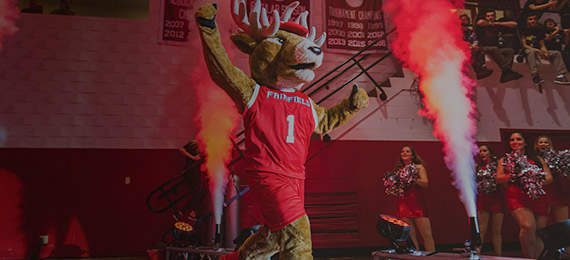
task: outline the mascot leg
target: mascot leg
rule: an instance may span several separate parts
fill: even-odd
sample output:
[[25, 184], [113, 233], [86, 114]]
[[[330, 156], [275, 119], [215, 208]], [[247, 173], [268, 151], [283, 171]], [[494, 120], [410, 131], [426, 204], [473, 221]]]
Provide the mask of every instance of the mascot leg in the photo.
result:
[[292, 223], [280, 230], [274, 232], [278, 238], [278, 241], [280, 249], [280, 260], [294, 260], [298, 259], [302, 260], [313, 259], [312, 252], [312, 246], [310, 228], [309, 220], [306, 214]]
[[276, 235], [270, 231], [268, 226], [264, 225], [257, 232], [252, 235], [243, 243], [239, 249], [231, 254], [225, 255], [218, 259], [225, 260], [265, 260], [269, 258], [273, 255], [278, 252], [278, 244], [276, 239]]

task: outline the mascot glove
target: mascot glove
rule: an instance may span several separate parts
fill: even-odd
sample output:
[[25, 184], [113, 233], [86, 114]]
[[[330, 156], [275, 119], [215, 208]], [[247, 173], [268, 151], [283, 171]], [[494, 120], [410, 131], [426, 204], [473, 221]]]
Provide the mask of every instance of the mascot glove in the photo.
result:
[[352, 96], [352, 102], [351, 102], [355, 109], [358, 109], [366, 107], [369, 105], [369, 99], [368, 95], [364, 89], [360, 88], [359, 88], [357, 92]]

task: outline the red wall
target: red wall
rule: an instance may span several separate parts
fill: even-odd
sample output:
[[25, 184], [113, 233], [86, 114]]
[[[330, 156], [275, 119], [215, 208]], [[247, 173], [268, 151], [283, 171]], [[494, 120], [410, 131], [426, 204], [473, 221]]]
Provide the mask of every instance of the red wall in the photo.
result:
[[[118, 150], [84, 149], [0, 149], [0, 230], [0, 258], [30, 258], [35, 250], [39, 235], [49, 235], [49, 244], [41, 247], [39, 257], [92, 256], [118, 256], [141, 255], [160, 241], [162, 234], [172, 223], [170, 214], [152, 214], [146, 207], [146, 197], [150, 191], [182, 169], [184, 162], [176, 150]], [[125, 185], [125, 177], [131, 177], [131, 184]]]
[[[171, 212], [152, 214], [146, 207], [146, 196], [156, 187], [176, 174], [182, 169], [184, 162], [176, 150], [28, 149], [0, 149], [0, 251], [0, 258], [26, 258], [31, 256], [37, 243], [38, 236], [47, 234], [50, 238], [48, 245], [41, 246], [39, 257], [92, 256], [118, 256], [141, 255], [161, 241], [161, 236], [172, 224]], [[467, 219], [464, 208], [457, 195], [457, 191], [451, 184], [451, 178], [442, 158], [441, 146], [438, 142], [354, 141], [336, 141], [326, 144], [319, 140], [313, 140], [307, 165], [306, 193], [337, 192], [356, 192], [358, 197], [360, 246], [372, 246], [387, 245], [386, 241], [376, 233], [375, 226], [378, 214], [396, 214], [396, 199], [385, 194], [381, 179], [387, 170], [391, 170], [398, 158], [402, 145], [413, 145], [427, 163], [429, 186], [425, 191], [435, 240], [437, 244], [461, 243], [465, 239], [469, 239]], [[506, 214], [503, 231], [503, 241], [517, 241], [518, 228], [511, 217]], [[247, 214], [241, 214], [244, 227], [254, 223]], [[504, 150], [503, 145], [494, 142], [493, 147], [501, 154]], [[125, 184], [125, 177], [131, 177], [131, 184]], [[254, 215], [259, 215], [252, 206]]]
[[[359, 197], [360, 215], [360, 233], [362, 246], [372, 246], [380, 244], [386, 244], [386, 240], [378, 235], [375, 227], [377, 218], [380, 213], [395, 215], [397, 207], [395, 197], [386, 194], [382, 182], [385, 171], [392, 170], [398, 159], [401, 148], [405, 145], [412, 145], [425, 161], [430, 185], [424, 189], [434, 236], [436, 244], [462, 243], [466, 239], [470, 239], [468, 221], [463, 204], [459, 200], [457, 189], [451, 184], [452, 180], [449, 170], [445, 166], [443, 160], [442, 145], [438, 142], [377, 142], [355, 141], [353, 142], [337, 142], [332, 144], [319, 156], [308, 162], [308, 171], [307, 192], [314, 191], [356, 191]], [[514, 232], [516, 228], [510, 217], [506, 217], [503, 237], [505, 241], [516, 241], [518, 236]], [[317, 145], [314, 145], [312, 151], [318, 150]]]

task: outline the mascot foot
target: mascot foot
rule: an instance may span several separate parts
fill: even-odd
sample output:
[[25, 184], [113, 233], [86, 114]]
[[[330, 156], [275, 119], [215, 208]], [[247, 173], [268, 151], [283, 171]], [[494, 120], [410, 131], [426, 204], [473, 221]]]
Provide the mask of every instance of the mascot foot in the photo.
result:
[[224, 255], [217, 259], [222, 260], [239, 260], [239, 250], [237, 250], [229, 254]]

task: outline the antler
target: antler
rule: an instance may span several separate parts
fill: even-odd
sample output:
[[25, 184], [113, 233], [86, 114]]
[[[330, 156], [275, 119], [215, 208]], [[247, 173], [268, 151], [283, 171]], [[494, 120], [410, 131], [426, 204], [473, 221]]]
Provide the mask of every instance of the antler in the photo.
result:
[[[316, 30], [314, 26], [309, 30], [308, 36], [307, 34], [306, 38], [311, 41], [312, 41], [319, 47], [323, 44], [326, 38], [326, 33], [324, 33], [315, 41], [316, 34]], [[307, 16], [308, 18], [308, 11], [305, 11], [298, 16], [295, 22], [296, 23], [308, 29]], [[293, 6], [288, 16], [289, 16], [293, 9], [297, 6], [298, 2], [294, 2], [287, 7], [286, 14], [288, 10], [289, 12], [289, 8]]]
[[290, 20], [291, 15], [296, 7], [300, 4], [298, 3], [300, 2], [296, 1], [288, 5], [281, 18], [282, 22], [288, 22], [289, 18]]
[[[239, 27], [245, 33], [257, 39], [269, 37], [275, 34], [279, 28], [280, 22], [288, 22], [294, 10], [300, 3], [296, 1], [290, 4], [283, 13], [280, 20], [279, 13], [276, 9], [273, 12], [273, 18], [271, 23], [269, 23], [265, 8], [261, 8], [260, 0], [256, 0], [254, 7], [250, 14], [249, 19], [246, 13], [246, 5], [245, 0], [233, 0], [232, 9], [232, 16], [235, 22]], [[319, 47], [323, 44], [326, 38], [326, 33], [323, 33], [315, 42], [316, 31], [315, 27], [312, 27], [309, 34], [305, 37], [309, 40], [314, 42]], [[308, 15], [308, 11], [305, 11], [298, 16], [295, 22], [308, 29], [307, 19]], [[261, 16], [261, 22], [260, 19], [260, 14]]]
[[[234, 0], [232, 6], [232, 16], [235, 22], [241, 30], [245, 33], [257, 39], [269, 37], [275, 34], [279, 28], [280, 23], [279, 14], [277, 10], [273, 10], [273, 19], [271, 23], [269, 23], [265, 8], [261, 8], [260, 0], [256, 0], [253, 10], [251, 11], [249, 19], [246, 13], [246, 7], [245, 0]], [[261, 22], [260, 19], [260, 13], [261, 15]]]

